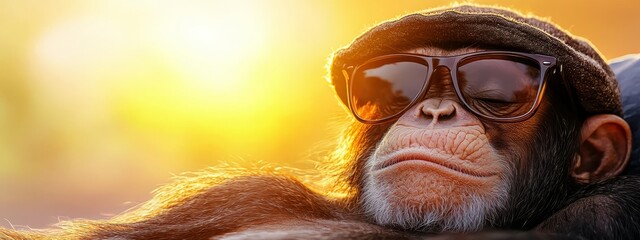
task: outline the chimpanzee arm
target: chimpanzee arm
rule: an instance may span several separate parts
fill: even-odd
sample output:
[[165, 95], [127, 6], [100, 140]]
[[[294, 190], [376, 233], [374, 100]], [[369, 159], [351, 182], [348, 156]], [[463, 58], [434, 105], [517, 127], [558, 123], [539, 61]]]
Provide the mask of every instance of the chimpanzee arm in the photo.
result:
[[640, 176], [621, 176], [616, 178], [588, 186], [578, 192], [567, 207], [555, 214], [536, 228], [543, 232], [551, 232], [589, 239], [640, 239]]

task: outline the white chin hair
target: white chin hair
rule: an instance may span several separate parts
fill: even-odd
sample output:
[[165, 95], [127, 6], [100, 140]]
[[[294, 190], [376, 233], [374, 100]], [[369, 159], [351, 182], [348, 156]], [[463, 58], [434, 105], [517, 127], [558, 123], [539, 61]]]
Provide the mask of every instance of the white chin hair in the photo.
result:
[[[487, 222], [492, 222], [499, 210], [503, 209], [508, 198], [508, 194], [510, 187], [510, 177], [504, 175], [498, 186], [492, 187], [493, 191], [482, 193], [473, 192], [464, 198], [463, 203], [453, 206], [449, 204], [439, 204], [443, 206], [430, 206], [428, 211], [418, 209], [405, 203], [392, 201], [391, 191], [389, 184], [377, 181], [371, 175], [371, 171], [366, 171], [365, 182], [362, 195], [362, 203], [367, 215], [371, 217], [380, 225], [398, 227], [403, 229], [421, 231], [464, 232], [471, 232], [481, 230]], [[429, 203], [420, 203], [426, 205]]]

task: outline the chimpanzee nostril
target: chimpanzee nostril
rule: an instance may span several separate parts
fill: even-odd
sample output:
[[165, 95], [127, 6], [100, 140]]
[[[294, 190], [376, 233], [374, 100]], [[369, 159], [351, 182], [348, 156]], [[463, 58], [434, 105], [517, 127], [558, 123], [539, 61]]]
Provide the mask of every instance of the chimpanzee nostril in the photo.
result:
[[439, 121], [450, 119], [454, 116], [455, 112], [455, 107], [452, 102], [448, 100], [444, 100], [440, 98], [434, 99], [428, 99], [423, 101], [418, 107], [418, 111], [416, 111], [416, 117], [425, 117], [432, 120], [431, 121], [430, 125], [434, 125]]

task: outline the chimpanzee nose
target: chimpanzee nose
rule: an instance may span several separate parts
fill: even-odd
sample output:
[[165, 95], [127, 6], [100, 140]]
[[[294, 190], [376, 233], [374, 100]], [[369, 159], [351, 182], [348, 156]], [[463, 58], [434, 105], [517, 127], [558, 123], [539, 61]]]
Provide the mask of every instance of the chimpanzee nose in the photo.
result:
[[451, 102], [449, 101], [444, 102], [445, 100], [437, 98], [439, 99], [428, 99], [423, 102], [420, 107], [421, 112], [427, 116], [437, 119], [441, 117], [446, 118], [454, 114], [455, 108]]
[[416, 112], [417, 116], [415, 117], [420, 117], [430, 119], [431, 121], [428, 126], [436, 125], [439, 121], [444, 121], [454, 117], [456, 111], [455, 102], [447, 99], [437, 98], [430, 98], [424, 100], [417, 106], [418, 108]]

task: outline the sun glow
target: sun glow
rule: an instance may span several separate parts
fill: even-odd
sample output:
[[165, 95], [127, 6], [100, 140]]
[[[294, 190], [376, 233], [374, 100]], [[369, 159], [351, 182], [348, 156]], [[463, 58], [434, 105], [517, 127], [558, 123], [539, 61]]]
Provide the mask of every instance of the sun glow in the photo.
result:
[[[53, 22], [34, 41], [30, 58], [34, 89], [44, 117], [56, 110], [63, 115], [59, 122], [78, 130], [74, 141], [85, 142], [83, 134], [94, 131], [95, 127], [116, 122], [126, 128], [127, 134], [135, 135], [134, 142], [143, 142], [148, 147], [160, 150], [160, 155], [170, 159], [188, 158], [189, 162], [210, 165], [210, 161], [221, 161], [234, 154], [245, 156], [247, 146], [266, 155], [277, 150], [265, 143], [273, 142], [280, 129], [291, 127], [285, 120], [290, 112], [296, 110], [296, 103], [287, 109], [280, 108], [290, 99], [286, 93], [295, 91], [296, 84], [282, 84], [290, 81], [292, 72], [283, 67], [270, 63], [288, 61], [266, 46], [280, 46], [274, 40], [278, 19], [265, 15], [272, 6], [256, 1], [249, 4], [240, 1], [164, 2], [160, 4], [146, 2], [108, 1], [85, 5], [83, 14], [71, 15]], [[110, 175], [103, 172], [106, 182]], [[178, 163], [169, 161], [167, 167]]]
[[214, 6], [208, 6], [216, 12], [205, 11], [201, 6], [183, 6], [177, 10], [172, 6], [164, 10], [168, 12], [159, 14], [162, 18], [154, 24], [150, 38], [155, 40], [155, 47], [164, 54], [172, 66], [176, 67], [180, 77], [190, 90], [206, 93], [208, 98], [220, 98], [239, 97], [250, 89], [250, 79], [247, 74], [255, 65], [256, 59], [263, 54], [262, 46], [268, 42], [266, 31], [269, 28], [259, 10], [265, 7], [257, 4], [247, 5], [237, 1], [217, 1]]

